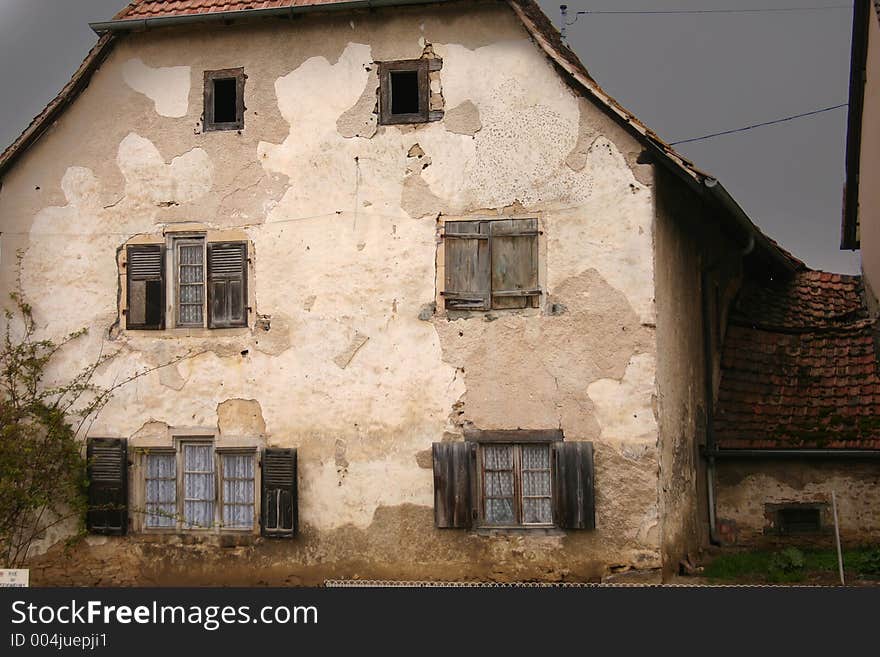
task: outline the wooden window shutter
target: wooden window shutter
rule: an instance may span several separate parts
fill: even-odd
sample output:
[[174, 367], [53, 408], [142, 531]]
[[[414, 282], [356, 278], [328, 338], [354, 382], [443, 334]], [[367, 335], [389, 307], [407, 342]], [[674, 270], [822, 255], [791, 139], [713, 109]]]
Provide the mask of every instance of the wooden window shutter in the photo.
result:
[[489, 237], [489, 222], [481, 221], [466, 221], [464, 222], [446, 222], [445, 227], [445, 285], [443, 294], [446, 308], [450, 310], [489, 310], [491, 302], [491, 277]]
[[519, 219], [517, 220], [501, 220], [491, 222], [491, 272], [492, 308], [503, 309], [536, 307], [540, 296], [538, 280], [538, 228], [536, 219]]
[[127, 247], [126, 269], [127, 275], [127, 296], [126, 329], [163, 330], [165, 325], [165, 269], [163, 245], [135, 245]]
[[127, 444], [126, 439], [102, 438], [89, 438], [87, 442], [88, 507], [87, 514], [87, 528], [92, 534], [125, 535], [128, 524], [128, 467]]
[[295, 449], [266, 448], [262, 451], [261, 502], [261, 532], [263, 536], [277, 538], [292, 538], [298, 531], [297, 453]]
[[247, 327], [246, 301], [247, 297], [246, 275], [247, 269], [247, 245], [243, 242], [231, 242], [227, 243], [207, 243], [208, 263], [208, 288], [209, 328]]
[[456, 442], [454, 443], [434, 443], [432, 451], [433, 457], [435, 526], [439, 528], [461, 528], [468, 529], [472, 527], [476, 511], [474, 505], [475, 494], [473, 489], [476, 467], [476, 442]]
[[554, 522], [558, 527], [568, 529], [595, 529], [594, 473], [593, 460], [593, 445], [589, 442], [555, 442], [553, 446], [553, 488]]

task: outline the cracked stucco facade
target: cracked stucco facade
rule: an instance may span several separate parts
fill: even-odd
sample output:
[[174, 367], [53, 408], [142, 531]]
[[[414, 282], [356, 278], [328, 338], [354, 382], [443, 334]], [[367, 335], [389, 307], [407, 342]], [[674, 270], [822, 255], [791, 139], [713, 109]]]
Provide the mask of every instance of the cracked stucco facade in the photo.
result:
[[[301, 536], [292, 541], [132, 534], [123, 538], [89, 538], [73, 549], [74, 569], [57, 561], [58, 545], [33, 558], [37, 583], [318, 583], [329, 576], [410, 579], [597, 580], [613, 572], [661, 568], [663, 559], [654, 260], [654, 167], [635, 163], [642, 147], [601, 111], [569, 88], [505, 4], [488, 3], [307, 16], [294, 21], [260, 21], [194, 30], [171, 28], [126, 36], [117, 46], [81, 96], [4, 178], [0, 204], [3, 220], [2, 285], [12, 285], [16, 249], [25, 249], [23, 283], [42, 331], [56, 337], [86, 325], [91, 331], [58, 362], [58, 375], [83, 367], [101, 351], [118, 354], [96, 374], [104, 386], [146, 368], [175, 361], [119, 390], [91, 428], [90, 435], [128, 438], [131, 447], [169, 444], [171, 432], [188, 429], [298, 450]], [[519, 532], [491, 535], [433, 528], [430, 443], [461, 438], [464, 429], [563, 429], [566, 439], [595, 442], [597, 530], [588, 532]], [[128, 331], [120, 321], [122, 244], [164, 242], [168, 234], [190, 228], [248, 240], [251, 259], [249, 329]], [[541, 308], [447, 317], [438, 298], [442, 245], [439, 235], [445, 218], [528, 216], [540, 220]], [[443, 59], [431, 80], [432, 106], [446, 111], [443, 120], [412, 126], [376, 125], [376, 62], [427, 56]], [[203, 70], [245, 67], [245, 128], [240, 131], [201, 133]]]

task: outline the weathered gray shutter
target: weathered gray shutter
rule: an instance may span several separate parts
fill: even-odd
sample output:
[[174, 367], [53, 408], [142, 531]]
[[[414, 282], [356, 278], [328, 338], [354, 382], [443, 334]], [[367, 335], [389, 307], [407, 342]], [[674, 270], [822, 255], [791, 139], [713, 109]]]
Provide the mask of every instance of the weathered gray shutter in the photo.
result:
[[88, 492], [87, 527], [90, 532], [98, 534], [121, 535], [126, 534], [128, 522], [127, 494], [128, 490], [128, 472], [127, 441], [123, 439], [105, 438], [90, 438], [87, 442], [87, 466]]
[[491, 222], [491, 273], [492, 307], [502, 309], [536, 307], [540, 293], [538, 281], [538, 228], [536, 219], [519, 219], [517, 220], [503, 220]]
[[297, 455], [296, 449], [267, 448], [262, 451], [261, 502], [261, 532], [263, 536], [277, 538], [291, 538], [297, 533], [298, 518]]
[[476, 443], [470, 442], [433, 443], [434, 498], [435, 526], [439, 528], [471, 528], [475, 513], [473, 484], [475, 476], [476, 460]]
[[593, 446], [591, 442], [555, 442], [553, 446], [553, 486], [554, 522], [558, 527], [568, 529], [595, 529]]
[[450, 310], [487, 310], [491, 307], [490, 274], [489, 222], [481, 221], [469, 221], [465, 222], [446, 222], [445, 227], [445, 285], [443, 294], [446, 308]]
[[207, 243], [208, 261], [208, 286], [209, 328], [243, 327], [247, 325], [246, 302], [247, 294], [246, 283], [247, 261], [247, 248], [245, 242], [232, 242], [228, 243]]
[[158, 330], [164, 329], [165, 309], [165, 278], [164, 249], [163, 245], [132, 245], [127, 248], [126, 268], [127, 274], [127, 295], [126, 328], [131, 329]]

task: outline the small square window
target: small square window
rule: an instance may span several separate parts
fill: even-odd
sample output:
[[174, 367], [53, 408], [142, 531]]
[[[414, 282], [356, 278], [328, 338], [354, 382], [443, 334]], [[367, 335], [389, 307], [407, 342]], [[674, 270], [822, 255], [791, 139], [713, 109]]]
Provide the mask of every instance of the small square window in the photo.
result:
[[380, 113], [379, 122], [386, 125], [395, 124], [419, 123], [429, 121], [429, 97], [428, 60], [407, 60], [405, 61], [383, 62], [379, 64], [380, 92]]
[[446, 310], [524, 309], [538, 307], [541, 293], [538, 280], [538, 227], [536, 218], [486, 221], [450, 221], [445, 224], [445, 285], [443, 293]]
[[206, 71], [204, 75], [204, 131], [239, 130], [244, 127], [244, 85], [246, 77], [242, 68], [213, 71]]

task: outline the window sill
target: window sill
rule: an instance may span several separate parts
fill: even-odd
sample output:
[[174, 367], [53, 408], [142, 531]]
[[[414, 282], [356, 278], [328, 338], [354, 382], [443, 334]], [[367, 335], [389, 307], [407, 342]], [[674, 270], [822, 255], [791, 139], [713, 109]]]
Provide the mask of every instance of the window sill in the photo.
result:
[[508, 527], [496, 526], [482, 526], [472, 530], [471, 533], [480, 536], [490, 537], [497, 536], [565, 536], [566, 532], [558, 527], [550, 525], [538, 525], [534, 526], [512, 526]]
[[259, 535], [258, 528], [250, 529], [226, 529], [182, 530], [175, 528], [144, 528], [138, 531], [132, 531], [131, 535], [144, 542], [153, 542], [160, 543], [167, 542], [187, 545], [194, 544], [219, 544], [224, 547], [230, 544], [241, 545], [250, 545]]
[[252, 332], [250, 327], [237, 327], [233, 328], [168, 328], [161, 330], [127, 329], [123, 331], [123, 335], [134, 337], [145, 337], [164, 339], [199, 338], [236, 337], [249, 335]]
[[443, 309], [439, 310], [435, 313], [435, 317], [449, 321], [455, 321], [461, 319], [481, 319], [484, 321], [490, 322], [504, 317], [513, 316], [536, 317], [546, 315], [541, 306], [537, 308], [509, 309], [475, 310], [455, 310]]

